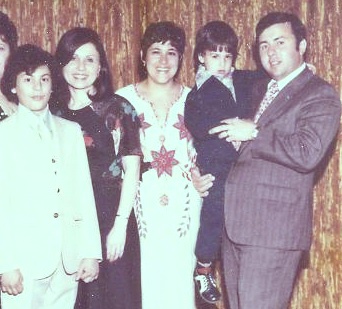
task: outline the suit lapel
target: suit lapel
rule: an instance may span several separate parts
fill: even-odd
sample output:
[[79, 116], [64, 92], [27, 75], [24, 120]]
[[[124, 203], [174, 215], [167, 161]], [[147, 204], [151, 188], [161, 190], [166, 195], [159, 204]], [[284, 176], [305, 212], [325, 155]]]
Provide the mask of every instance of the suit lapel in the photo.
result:
[[[296, 94], [300, 93], [305, 86], [308, 81], [313, 77], [313, 73], [307, 68], [282, 89], [271, 104], [264, 112], [261, 116], [258, 122], [258, 127], [262, 128], [262, 127], [266, 125], [275, 119], [279, 118], [282, 114], [292, 106], [298, 103], [295, 99], [294, 101], [293, 98]], [[239, 152], [241, 152], [251, 141], [242, 142]], [[261, 103], [262, 97], [260, 101]]]
[[259, 127], [266, 125], [271, 121], [280, 117], [282, 113], [292, 106], [298, 103], [295, 99], [294, 101], [293, 98], [296, 94], [300, 93], [303, 88], [304, 88], [306, 84], [311, 78], [314, 74], [307, 68], [293, 80], [282, 89], [271, 104], [265, 111], [260, 118], [258, 124]]

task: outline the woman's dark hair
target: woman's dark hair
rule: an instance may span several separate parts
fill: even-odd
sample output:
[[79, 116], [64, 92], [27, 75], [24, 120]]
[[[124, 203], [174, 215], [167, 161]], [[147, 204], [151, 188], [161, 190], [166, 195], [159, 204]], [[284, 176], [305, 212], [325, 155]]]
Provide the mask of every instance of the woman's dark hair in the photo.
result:
[[203, 54], [206, 50], [211, 51], [217, 51], [217, 49], [221, 49], [232, 54], [233, 56], [233, 64], [234, 66], [238, 51], [238, 38], [234, 30], [226, 23], [222, 21], [211, 21], [197, 31], [196, 40], [194, 52], [193, 56], [195, 71], [196, 73], [200, 64], [201, 64], [198, 58], [199, 55]]
[[146, 29], [142, 38], [141, 43], [141, 57], [139, 57], [138, 72], [141, 80], [146, 79], [147, 77], [147, 72], [146, 68], [144, 64], [146, 57], [147, 51], [150, 46], [155, 43], [165, 43], [169, 41], [172, 47], [176, 48], [179, 54], [179, 62], [178, 69], [175, 75], [175, 79], [178, 75], [181, 67], [183, 55], [185, 47], [185, 33], [183, 29], [178, 26], [174, 23], [169, 21], [165, 21], [161, 22], [151, 23]]
[[256, 27], [256, 45], [259, 46], [259, 38], [263, 31], [273, 25], [281, 23], [290, 23], [293, 33], [296, 38], [296, 45], [298, 50], [301, 41], [306, 38], [306, 29], [304, 25], [299, 18], [295, 15], [290, 13], [282, 12], [272, 12], [261, 18]]
[[20, 73], [24, 72], [31, 76], [38, 67], [46, 65], [49, 69], [51, 74], [52, 84], [52, 93], [49, 102], [50, 103], [54, 102], [55, 97], [54, 95], [56, 91], [59, 69], [57, 64], [53, 56], [48, 52], [35, 45], [30, 44], [26, 44], [17, 48], [15, 52], [11, 54], [8, 60], [1, 83], [1, 89], [2, 93], [6, 96], [8, 100], [13, 102], [18, 103], [18, 99], [17, 94], [12, 93], [12, 89], [16, 87], [16, 81], [17, 77]]
[[10, 49], [10, 53], [12, 53], [16, 50], [17, 46], [18, 39], [17, 30], [14, 24], [13, 23], [6, 14], [0, 11], [0, 36], [2, 40], [8, 44]]
[[[56, 59], [62, 68], [69, 63], [77, 49], [83, 45], [91, 42], [95, 47], [100, 57], [100, 73], [93, 85], [96, 91], [94, 95], [89, 95], [90, 99], [94, 101], [100, 101], [112, 95], [114, 91], [112, 81], [112, 77], [106, 54], [101, 40], [97, 32], [89, 28], [81, 27], [76, 27], [64, 33], [58, 43], [55, 54]], [[60, 104], [65, 105], [69, 103], [70, 99], [70, 93], [64, 78], [59, 81], [58, 99]]]

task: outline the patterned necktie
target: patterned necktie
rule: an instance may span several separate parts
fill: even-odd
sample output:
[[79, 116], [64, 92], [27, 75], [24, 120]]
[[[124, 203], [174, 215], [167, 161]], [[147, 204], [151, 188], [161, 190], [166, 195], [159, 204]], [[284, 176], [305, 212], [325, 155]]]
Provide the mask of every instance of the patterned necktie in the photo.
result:
[[254, 121], [256, 124], [263, 113], [271, 103], [276, 96], [279, 92], [279, 90], [278, 85], [276, 81], [272, 80], [264, 97], [261, 103], [260, 104], [259, 108], [256, 113], [254, 119]]

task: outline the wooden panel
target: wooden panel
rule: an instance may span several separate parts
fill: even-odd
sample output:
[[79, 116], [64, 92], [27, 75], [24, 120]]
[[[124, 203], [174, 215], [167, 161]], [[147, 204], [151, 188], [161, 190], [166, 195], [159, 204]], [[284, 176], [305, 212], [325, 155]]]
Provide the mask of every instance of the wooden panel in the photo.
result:
[[[0, 10], [8, 13], [18, 27], [21, 43], [35, 43], [50, 51], [54, 51], [58, 38], [67, 30], [75, 26], [88, 26], [98, 31], [105, 45], [113, 71], [115, 88], [137, 81], [136, 66], [139, 49], [139, 40], [148, 23], [156, 21], [167, 20], [174, 21], [185, 29], [188, 41], [180, 78], [182, 82], [190, 86], [194, 83], [192, 52], [196, 30], [207, 21], [221, 19], [231, 24], [238, 34], [240, 41], [240, 52], [237, 62], [238, 68], [255, 68], [252, 56], [252, 47], [254, 36], [254, 28], [260, 17], [270, 11], [276, 10], [280, 11], [284, 10], [298, 14], [307, 26], [309, 47], [308, 61], [316, 66], [318, 75], [332, 83], [338, 92], [342, 95], [342, 66], [340, 65], [342, 53], [340, 28], [342, 23], [340, 0], [215, 0], [51, 0], [2, 0], [0, 4]], [[307, 268], [301, 273], [293, 295], [292, 309], [333, 309], [342, 308], [342, 237], [341, 180], [342, 169], [341, 164], [342, 157], [341, 142], [339, 137], [327, 168], [322, 164], [314, 196], [314, 237], [312, 249], [309, 256]], [[223, 304], [219, 304], [219, 308], [224, 308]]]
[[95, 29], [100, 35], [104, 43], [107, 53], [109, 61], [112, 65], [113, 76], [115, 88], [121, 87], [136, 80], [137, 74], [136, 75], [137, 58], [139, 51], [139, 39], [135, 39], [136, 34], [139, 34], [141, 27], [139, 8], [139, 2], [132, 0], [112, 0], [108, 1], [87, 0], [83, 1], [79, 1], [82, 5], [83, 25]]

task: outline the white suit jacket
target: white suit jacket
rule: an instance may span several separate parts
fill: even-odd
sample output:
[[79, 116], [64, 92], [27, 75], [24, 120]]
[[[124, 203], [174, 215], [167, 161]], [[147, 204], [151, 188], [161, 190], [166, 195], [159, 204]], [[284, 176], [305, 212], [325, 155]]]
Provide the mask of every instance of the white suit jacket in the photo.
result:
[[85, 147], [81, 129], [76, 123], [48, 114], [52, 137], [51, 147], [46, 147], [47, 143], [42, 141], [32, 121], [36, 116], [23, 106], [19, 105], [18, 112], [0, 123], [0, 271], [2, 273], [16, 269], [20, 269], [24, 273], [30, 273], [33, 278], [39, 279], [51, 275], [62, 258], [66, 273], [75, 273], [82, 258], [90, 258], [101, 259], [101, 243], [95, 205]]

